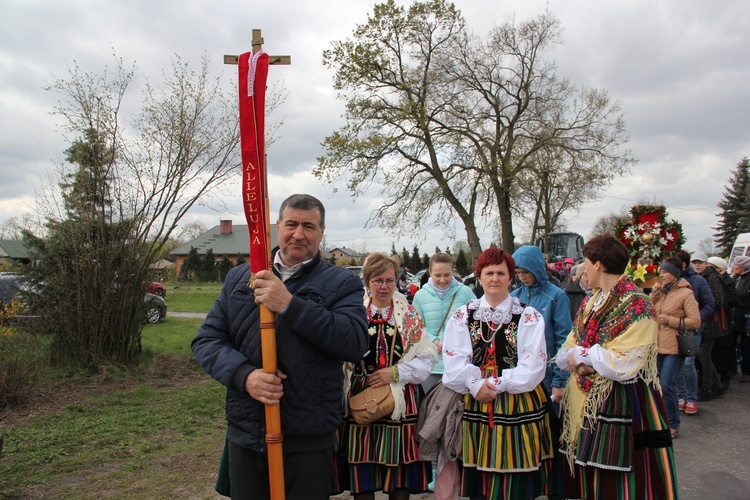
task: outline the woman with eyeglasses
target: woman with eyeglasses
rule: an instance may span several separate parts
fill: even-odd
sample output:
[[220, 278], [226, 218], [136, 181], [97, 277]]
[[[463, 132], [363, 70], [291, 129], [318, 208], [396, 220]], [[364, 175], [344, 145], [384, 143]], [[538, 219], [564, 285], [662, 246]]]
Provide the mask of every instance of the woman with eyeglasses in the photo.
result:
[[363, 265], [362, 274], [369, 295], [365, 298], [370, 338], [370, 348], [361, 361], [349, 366], [345, 393], [352, 397], [368, 387], [389, 386], [395, 399], [395, 408], [392, 414], [365, 425], [357, 424], [350, 414], [342, 423], [340, 451], [343, 463], [336, 491], [350, 490], [355, 499], [366, 500], [374, 499], [376, 490], [386, 492], [391, 500], [408, 499], [411, 493], [425, 492], [432, 475], [431, 462], [419, 460], [416, 430], [419, 404], [423, 396], [421, 385], [430, 374], [437, 357], [437, 350], [425, 328], [422, 318], [410, 304], [394, 296], [400, 262], [380, 252], [369, 255]]
[[476, 262], [476, 273], [484, 291], [484, 296], [458, 308], [447, 323], [443, 342], [444, 386], [463, 395], [464, 407], [462, 421], [463, 444], [460, 459], [460, 496], [487, 499], [532, 499], [544, 495], [555, 497], [560, 494], [560, 477], [554, 461], [557, 443], [551, 426], [555, 415], [543, 384], [547, 363], [544, 318], [539, 312], [508, 293], [516, 263], [510, 254], [492, 246], [482, 253]]

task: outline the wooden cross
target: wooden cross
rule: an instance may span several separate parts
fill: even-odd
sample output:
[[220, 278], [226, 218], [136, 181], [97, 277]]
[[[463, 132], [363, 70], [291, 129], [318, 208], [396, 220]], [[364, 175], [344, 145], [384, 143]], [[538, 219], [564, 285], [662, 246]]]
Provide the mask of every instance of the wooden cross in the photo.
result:
[[[266, 438], [268, 454], [270, 500], [285, 500], [285, 489], [283, 463], [283, 451], [282, 447], [283, 437], [281, 426], [279, 405], [265, 406], [266, 428]], [[263, 367], [264, 373], [277, 373], [277, 359], [275, 321], [274, 313], [261, 304], [259, 325], [260, 329]], [[265, 220], [258, 221], [263, 224], [268, 243], [270, 243], [270, 229], [268, 196], [266, 191], [261, 199], [255, 202], [262, 202], [265, 206]], [[252, 29], [252, 51], [253, 55], [261, 51], [263, 42], [260, 29]], [[291, 65], [291, 56], [269, 56], [269, 64]], [[239, 64], [239, 56], [234, 55], [224, 55], [224, 64]], [[268, 266], [272, 265], [270, 249], [266, 249]], [[248, 163], [248, 167], [252, 167], [252, 163]], [[250, 228], [250, 222], [248, 218], [248, 228]], [[264, 169], [264, 176], [268, 171]], [[248, 186], [244, 185], [243, 190]]]
[[[261, 50], [264, 42], [260, 29], [252, 29], [252, 51], [254, 55]], [[287, 55], [281, 56], [277, 56], [269, 55], [269, 65], [291, 65], [291, 56]], [[224, 64], [238, 64], [239, 59], [239, 55], [224, 55]]]

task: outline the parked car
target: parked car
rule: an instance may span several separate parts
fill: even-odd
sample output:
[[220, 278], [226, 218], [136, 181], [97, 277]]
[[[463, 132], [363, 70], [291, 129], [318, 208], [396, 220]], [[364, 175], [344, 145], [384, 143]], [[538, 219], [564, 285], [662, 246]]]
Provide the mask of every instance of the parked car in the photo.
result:
[[421, 279], [423, 275], [427, 272], [427, 269], [423, 269], [416, 272], [412, 278], [411, 277], [410, 283], [413, 284], [417, 285], [417, 287], [421, 287]]
[[21, 273], [11, 272], [2, 272], [0, 275], [0, 311], [16, 300], [21, 309], [16, 310], [11, 318], [7, 318], [15, 323], [24, 322], [29, 322], [37, 320], [40, 316], [38, 310], [39, 304], [34, 304], [39, 301], [36, 299], [37, 287], [31, 284], [27, 276]]
[[32, 318], [37, 316], [31, 313], [29, 306], [29, 300], [36, 291], [35, 287], [29, 283], [28, 279], [24, 274], [13, 272], [2, 272], [0, 275], [0, 311], [15, 300], [20, 303], [21, 309], [15, 316], [17, 319]]
[[6, 304], [10, 304], [16, 296], [23, 285], [22, 280], [22, 276], [20, 273], [6, 272], [2, 272], [0, 275], [0, 308], [4, 308]]
[[149, 283], [146, 287], [146, 291], [151, 294], [157, 295], [163, 298], [166, 296], [166, 287], [162, 284], [158, 282], [154, 281]]
[[477, 281], [474, 271], [463, 278], [463, 284], [469, 287], [474, 293], [477, 297], [481, 297], [484, 293], [482, 288]]
[[157, 323], [166, 317], [167, 311], [167, 304], [163, 298], [155, 294], [149, 293], [145, 293], [144, 300], [146, 304], [144, 318], [146, 322], [153, 324]]
[[365, 285], [364, 280], [362, 276], [362, 266], [355, 266], [351, 265], [353, 266], [345, 266], [345, 268], [352, 272], [354, 274], [361, 279], [364, 288]]

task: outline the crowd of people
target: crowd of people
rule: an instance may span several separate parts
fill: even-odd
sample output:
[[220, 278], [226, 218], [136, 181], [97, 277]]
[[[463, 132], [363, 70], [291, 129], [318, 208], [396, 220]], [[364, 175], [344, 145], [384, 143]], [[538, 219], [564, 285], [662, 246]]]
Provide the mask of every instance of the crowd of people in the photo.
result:
[[[623, 273], [631, 257], [625, 246], [613, 236], [596, 236], [584, 245], [582, 262], [564, 260], [553, 273], [537, 246], [523, 246], [511, 253], [491, 246], [476, 261], [476, 276], [483, 294], [479, 297], [456, 279], [452, 256], [438, 252], [429, 261], [429, 277], [409, 303], [398, 291], [399, 259], [378, 252], [368, 255], [363, 265], [364, 298], [361, 280], [348, 271], [322, 260], [318, 251], [325, 229], [325, 208], [310, 195], [293, 195], [281, 204], [278, 243], [271, 270], [251, 274], [247, 265], [234, 268], [191, 345], [196, 359], [209, 374], [227, 387], [225, 452], [219, 473], [223, 493], [234, 498], [271, 498], [264, 407], [280, 405], [286, 499], [323, 499], [347, 490], [355, 499], [372, 500], [379, 491], [396, 500], [432, 490], [436, 499], [533, 499], [545, 494], [549, 498], [679, 498], [672, 442], [679, 434], [681, 413], [696, 414], [699, 402], [723, 395], [737, 369], [735, 346], [739, 343], [743, 356], [741, 382], [750, 382], [750, 345], [746, 317], [750, 309], [750, 257], [736, 258], [730, 277], [725, 260], [699, 252], [666, 257], [659, 267], [660, 281], [649, 290], [640, 289]], [[261, 306], [275, 313], [278, 370], [270, 374], [262, 369], [259, 316]], [[696, 360], [679, 354], [677, 334], [691, 331], [702, 346]], [[364, 411], [353, 401], [365, 401]]]

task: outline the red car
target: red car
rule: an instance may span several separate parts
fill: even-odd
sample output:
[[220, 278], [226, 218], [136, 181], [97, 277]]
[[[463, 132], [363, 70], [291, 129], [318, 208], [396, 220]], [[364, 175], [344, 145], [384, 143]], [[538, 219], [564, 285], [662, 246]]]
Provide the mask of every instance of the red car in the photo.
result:
[[146, 292], [157, 295], [160, 297], [164, 298], [166, 294], [166, 287], [158, 282], [154, 281], [149, 283], [146, 287]]

